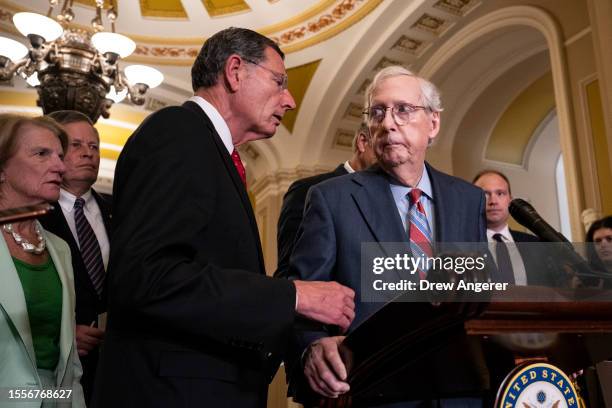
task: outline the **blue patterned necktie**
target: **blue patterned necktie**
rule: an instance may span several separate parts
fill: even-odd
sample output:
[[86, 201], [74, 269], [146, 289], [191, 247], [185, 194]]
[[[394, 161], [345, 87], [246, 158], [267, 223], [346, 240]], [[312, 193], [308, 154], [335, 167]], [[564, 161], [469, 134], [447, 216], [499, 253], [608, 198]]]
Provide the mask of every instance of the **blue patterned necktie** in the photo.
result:
[[409, 236], [410, 245], [413, 257], [423, 258], [423, 264], [424, 268], [418, 268], [419, 275], [420, 279], [425, 279], [427, 272], [427, 267], [425, 258], [433, 256], [431, 231], [429, 225], [423, 205], [420, 200], [422, 191], [414, 187], [408, 194], [410, 205], [408, 214]]
[[75, 200], [74, 207], [74, 216], [81, 255], [95, 290], [99, 296], [101, 296], [104, 284], [105, 276], [104, 266], [100, 247], [94, 232], [86, 218], [83, 211], [84, 199], [80, 197]]

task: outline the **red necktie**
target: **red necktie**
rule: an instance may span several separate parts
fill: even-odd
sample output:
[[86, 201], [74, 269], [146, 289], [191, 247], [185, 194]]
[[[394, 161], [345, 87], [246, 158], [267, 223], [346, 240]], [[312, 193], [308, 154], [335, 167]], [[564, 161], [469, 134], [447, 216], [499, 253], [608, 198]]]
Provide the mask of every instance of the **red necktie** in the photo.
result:
[[234, 148], [233, 152], [231, 155], [232, 160], [241, 179], [246, 189], [246, 171], [239, 154], [237, 150], [237, 149]]

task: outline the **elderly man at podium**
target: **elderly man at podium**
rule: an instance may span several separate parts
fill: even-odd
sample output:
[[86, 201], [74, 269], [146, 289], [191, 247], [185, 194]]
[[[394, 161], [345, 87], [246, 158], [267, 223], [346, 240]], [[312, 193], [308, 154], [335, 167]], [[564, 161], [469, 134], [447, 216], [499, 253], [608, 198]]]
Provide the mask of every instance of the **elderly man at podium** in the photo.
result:
[[[373, 139], [375, 153], [379, 164], [368, 170], [328, 180], [311, 188], [290, 265], [290, 275], [292, 279], [337, 281], [356, 290], [356, 316], [350, 328], [349, 333], [381, 307], [383, 303], [369, 303], [362, 300], [360, 277], [361, 244], [365, 242], [403, 242], [431, 254], [434, 242], [486, 242], [485, 198], [482, 190], [464, 181], [438, 171], [425, 162], [426, 151], [439, 132], [441, 106], [439, 93], [433, 84], [400, 66], [390, 66], [379, 71], [367, 91], [365, 112]], [[482, 381], [461, 362], [469, 345], [449, 339], [448, 345], [433, 358], [422, 359], [410, 382], [403, 385], [408, 400], [380, 406], [405, 407], [482, 407]], [[344, 338], [328, 331], [307, 329], [297, 332], [294, 359], [301, 359], [303, 371], [289, 373], [292, 382], [304, 375], [312, 391], [329, 398], [334, 398], [349, 391], [346, 368], [340, 356], [338, 347]], [[408, 303], [406, 319], [411, 319]]]

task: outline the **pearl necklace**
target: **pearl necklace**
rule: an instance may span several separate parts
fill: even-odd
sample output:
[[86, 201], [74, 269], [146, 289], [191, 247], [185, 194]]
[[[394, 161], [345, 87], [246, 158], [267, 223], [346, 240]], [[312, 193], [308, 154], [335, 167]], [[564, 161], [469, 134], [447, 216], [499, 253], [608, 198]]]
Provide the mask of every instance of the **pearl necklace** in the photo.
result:
[[37, 236], [38, 242], [37, 246], [31, 243], [18, 233], [14, 231], [13, 224], [7, 224], [3, 225], [3, 230], [11, 235], [15, 242], [22, 247], [23, 251], [27, 253], [32, 253], [36, 255], [40, 255], [44, 252], [46, 247], [46, 243], [44, 238], [42, 234], [42, 228], [39, 223], [35, 220], [34, 228]]

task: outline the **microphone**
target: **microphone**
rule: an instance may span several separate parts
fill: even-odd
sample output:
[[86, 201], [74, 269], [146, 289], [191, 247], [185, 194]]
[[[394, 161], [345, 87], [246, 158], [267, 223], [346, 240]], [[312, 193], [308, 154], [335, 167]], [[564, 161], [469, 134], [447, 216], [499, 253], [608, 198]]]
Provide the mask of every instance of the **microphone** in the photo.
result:
[[566, 238], [547, 223], [536, 211], [529, 203], [524, 200], [516, 198], [512, 200], [509, 206], [509, 212], [516, 221], [530, 230], [539, 237], [542, 241], [549, 242], [564, 242], [569, 244], [569, 242]]
[[601, 277], [592, 270], [581, 256], [576, 253], [571, 243], [565, 237], [546, 222], [529, 203], [522, 199], [517, 199], [512, 200], [509, 206], [509, 212], [516, 221], [536, 234], [542, 241], [546, 242], [561, 243], [566, 244], [556, 248], [560, 251], [557, 255], [561, 258], [569, 262], [575, 269], [579, 277]]

